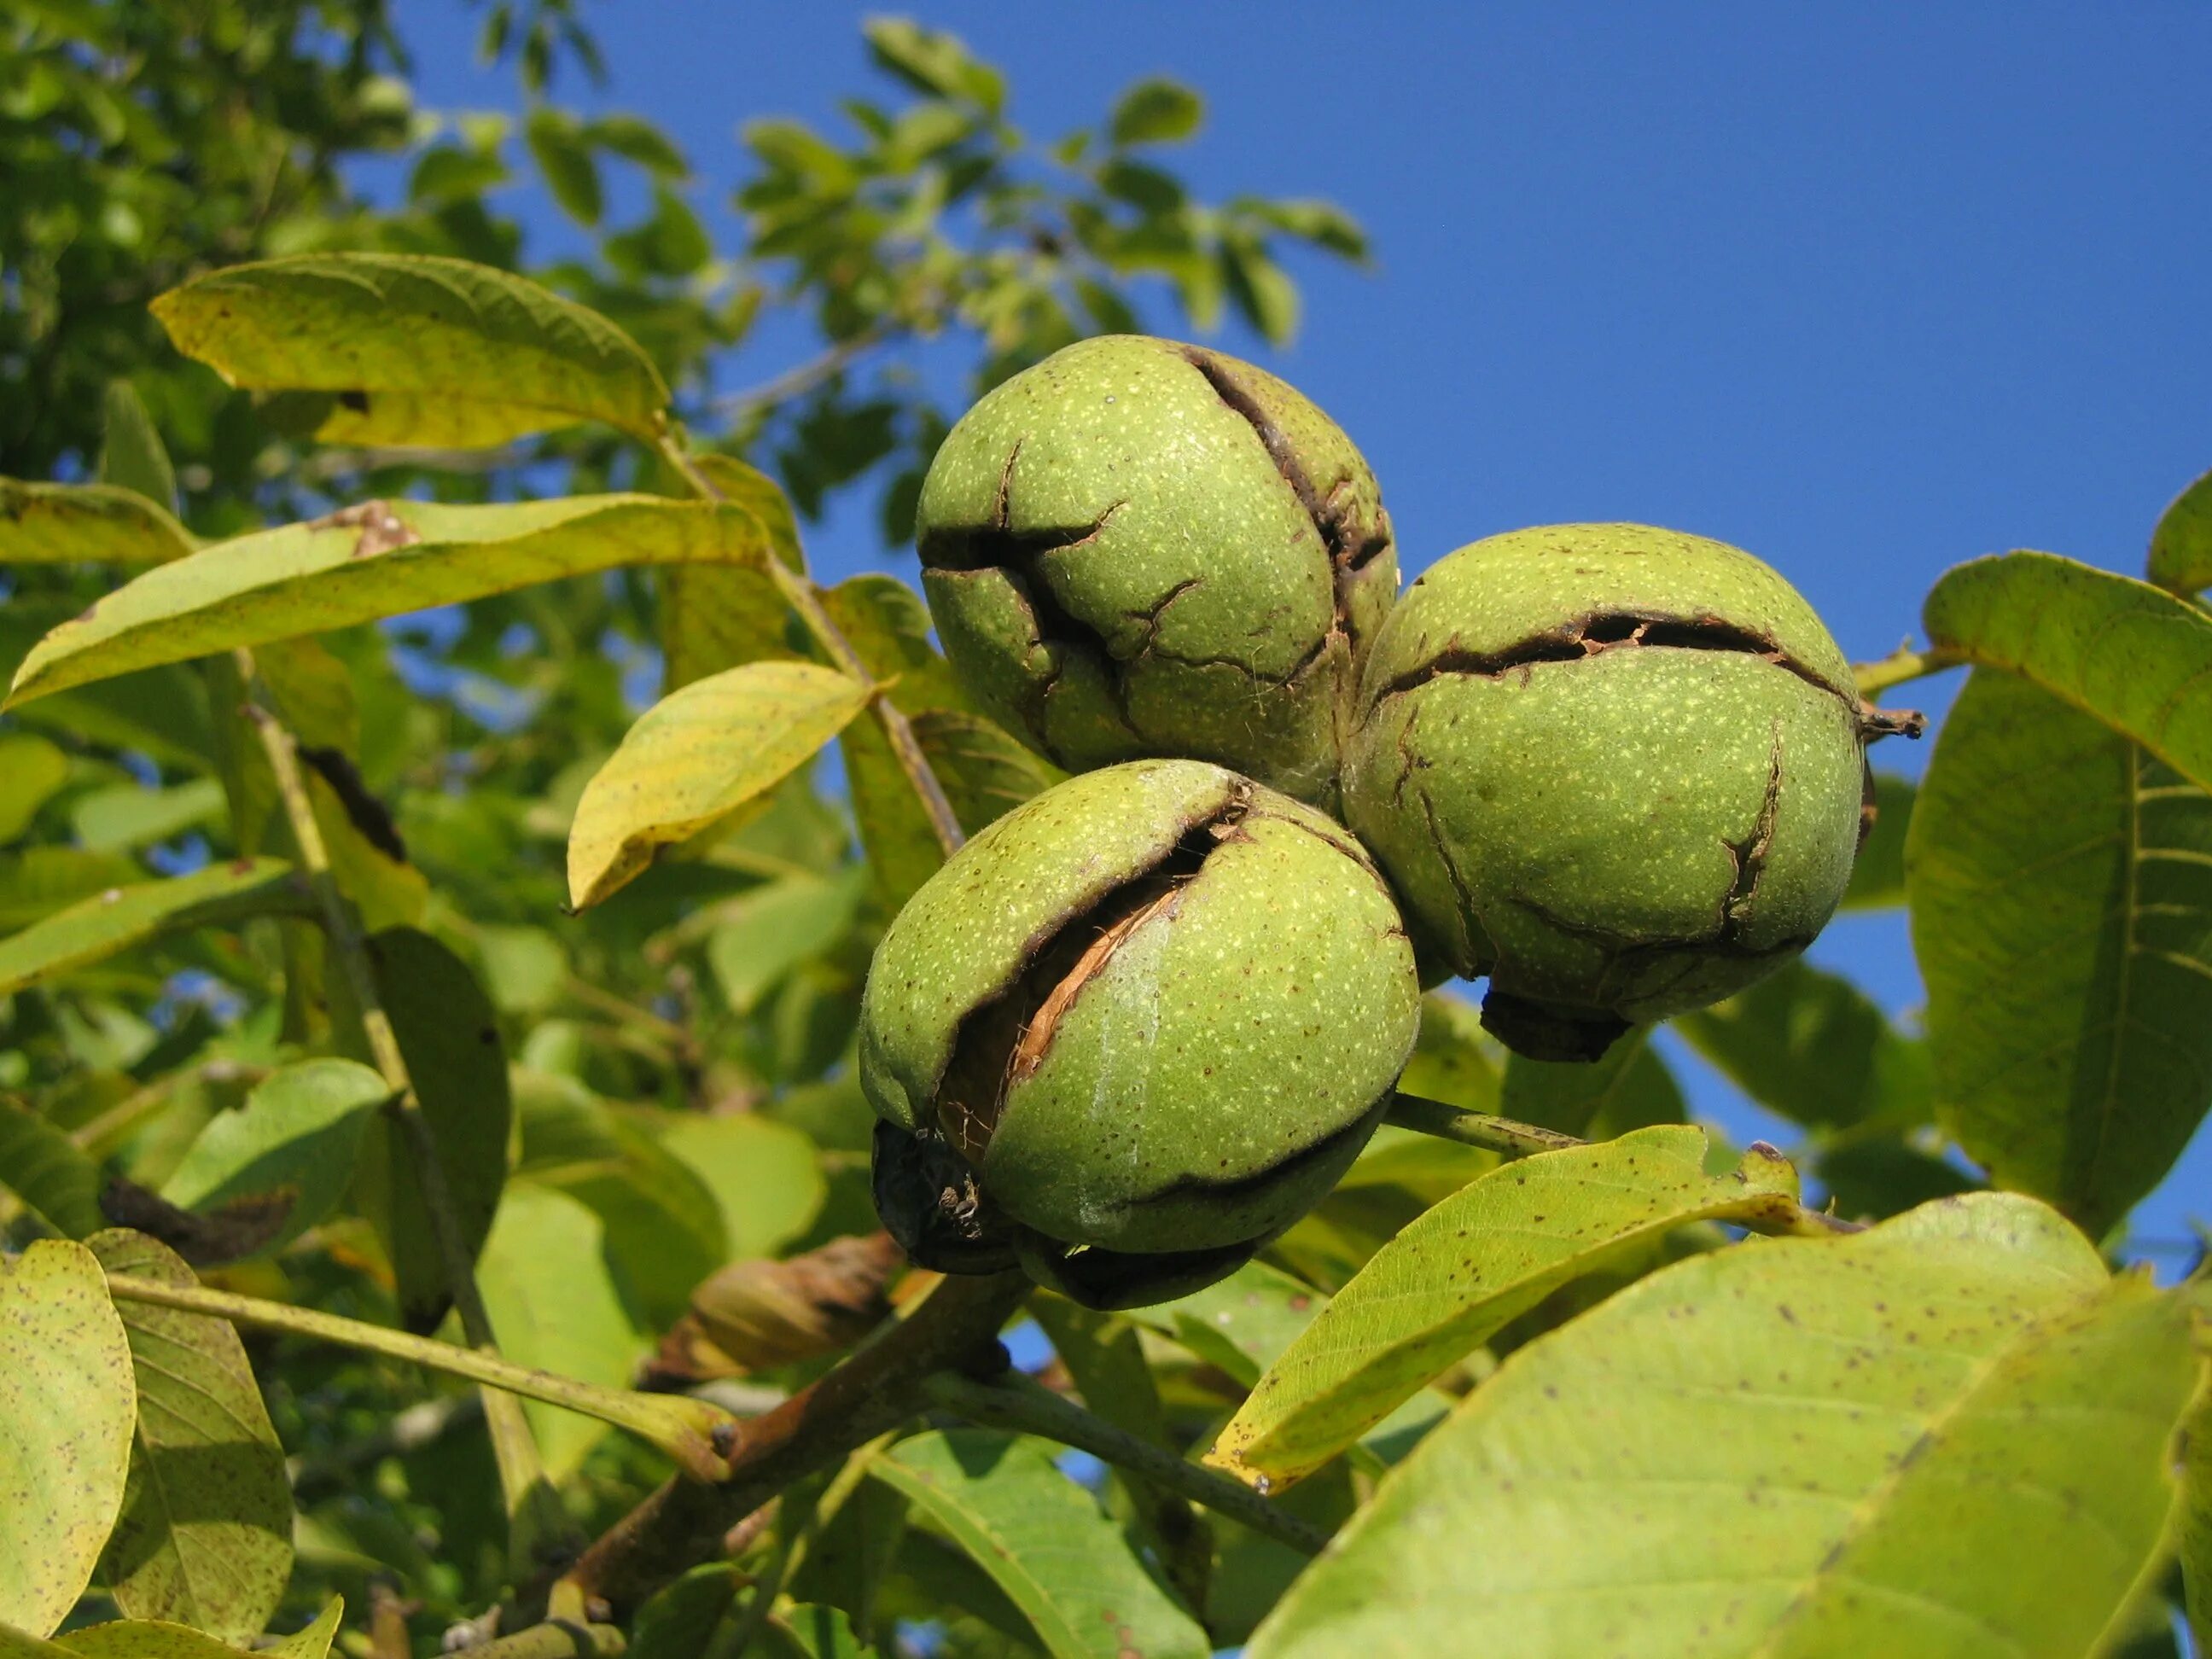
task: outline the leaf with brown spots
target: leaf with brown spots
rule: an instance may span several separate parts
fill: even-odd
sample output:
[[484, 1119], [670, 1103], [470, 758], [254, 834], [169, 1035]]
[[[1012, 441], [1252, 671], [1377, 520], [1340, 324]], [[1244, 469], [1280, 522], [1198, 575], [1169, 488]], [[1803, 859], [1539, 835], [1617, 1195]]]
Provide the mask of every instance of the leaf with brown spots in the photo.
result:
[[1668, 1125], [1641, 1129], [1615, 1140], [1538, 1155], [1501, 1166], [1431, 1208], [1380, 1249], [1267, 1369], [1206, 1460], [1257, 1486], [1278, 1492], [1336, 1456], [1428, 1382], [1562, 1285], [1602, 1269], [1675, 1226], [1698, 1220], [1743, 1219], [1796, 1195], [1794, 1172], [1778, 1158], [1752, 1156], [1737, 1172], [1716, 1178], [1705, 1173], [1705, 1135], [1697, 1128]]
[[2174, 1430], [2203, 1380], [2186, 1297], [2134, 1273], [2112, 1277], [2091, 1244], [2051, 1210], [2017, 1194], [1980, 1194], [1936, 1201], [1861, 1234], [1759, 1241], [1697, 1255], [1654, 1273], [1516, 1352], [1401, 1466], [1261, 1626], [1248, 1650], [1253, 1659], [1470, 1653], [1553, 1659], [1630, 1652], [1643, 1659], [1827, 1659], [1827, 1656], [2007, 1654], [2021, 1659], [2069, 1659], [2096, 1651], [2163, 1560], [2176, 1497]]
[[86, 1587], [123, 1502], [137, 1402], [125, 1329], [110, 1301], [101, 1266], [91, 1250], [73, 1242], [40, 1241], [17, 1256], [0, 1255], [0, 1622], [40, 1636], [51, 1632], [70, 1611]]

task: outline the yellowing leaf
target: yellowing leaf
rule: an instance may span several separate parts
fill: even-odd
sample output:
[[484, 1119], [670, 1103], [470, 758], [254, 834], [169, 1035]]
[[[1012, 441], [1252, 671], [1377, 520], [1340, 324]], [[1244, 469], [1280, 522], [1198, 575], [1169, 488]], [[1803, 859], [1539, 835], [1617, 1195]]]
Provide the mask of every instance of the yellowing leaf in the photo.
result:
[[756, 565], [764, 557], [767, 533], [747, 509], [632, 494], [489, 505], [375, 501], [343, 514], [213, 544], [194, 555], [146, 572], [43, 638], [17, 669], [10, 703], [140, 669], [353, 625], [381, 617], [626, 566], [688, 563]]
[[648, 866], [657, 848], [690, 837], [758, 795], [796, 769], [854, 719], [866, 704], [872, 688], [833, 670], [805, 662], [752, 662], [694, 683], [666, 697], [640, 718], [615, 754], [587, 785], [580, 801], [568, 848], [571, 902], [580, 908], [604, 900]]
[[2174, 1499], [2171, 1437], [2200, 1376], [2185, 1302], [2135, 1274], [2112, 1279], [2089, 1243], [2033, 1200], [1984, 1194], [1936, 1202], [1856, 1237], [1761, 1241], [1690, 1258], [1647, 1278], [1516, 1352], [1399, 1467], [1254, 1636], [1251, 1657], [1492, 1654], [1543, 1659], [1631, 1652], [1641, 1659], [1829, 1659], [1829, 1656], [1997, 1655], [2070, 1659], [2089, 1653], [2159, 1553]]
[[78, 1243], [40, 1240], [15, 1257], [0, 1255], [0, 1622], [40, 1636], [52, 1632], [82, 1594], [122, 1504], [136, 1408], [130, 1349], [96, 1256]]
[[195, 540], [171, 514], [135, 490], [112, 484], [40, 483], [0, 477], [0, 566], [20, 563], [93, 562], [133, 565], [161, 564], [192, 552]]
[[1664, 1126], [1506, 1164], [1435, 1206], [1380, 1249], [1275, 1360], [1220, 1436], [1207, 1460], [1256, 1485], [1279, 1490], [1342, 1451], [1428, 1382], [1564, 1283], [1601, 1269], [1674, 1226], [1698, 1220], [1745, 1220], [1795, 1202], [1795, 1174], [1779, 1158], [1753, 1157], [1736, 1173], [1716, 1178], [1705, 1174], [1705, 1134], [1692, 1127]]
[[310, 254], [216, 270], [160, 296], [152, 307], [179, 350], [211, 365], [231, 384], [256, 391], [325, 392], [332, 400], [315, 434], [328, 441], [428, 446], [491, 446], [527, 434], [587, 420], [599, 421], [652, 441], [659, 432], [669, 392], [649, 358], [616, 324], [520, 276], [458, 259], [377, 253]]

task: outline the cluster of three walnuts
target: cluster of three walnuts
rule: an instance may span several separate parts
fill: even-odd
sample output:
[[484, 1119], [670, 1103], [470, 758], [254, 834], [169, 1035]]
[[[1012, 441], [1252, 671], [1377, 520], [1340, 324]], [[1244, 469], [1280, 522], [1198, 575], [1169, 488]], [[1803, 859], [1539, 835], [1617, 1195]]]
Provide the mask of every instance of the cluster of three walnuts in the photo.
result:
[[948, 658], [981, 707], [1075, 775], [993, 823], [918, 892], [884, 935], [863, 1001], [860, 1080], [878, 1115], [874, 1188], [885, 1224], [918, 1261], [947, 1271], [1024, 1270], [1091, 1306], [1130, 1306], [1184, 1292], [1231, 1271], [1328, 1193], [1379, 1122], [1417, 1036], [1422, 983], [1487, 975], [1484, 1023], [1510, 1048], [1541, 1059], [1594, 1059], [1632, 1024], [1709, 1004], [1750, 983], [1808, 945], [1841, 899], [1861, 830], [1869, 720], [1841, 652], [1808, 604], [1765, 564], [1729, 545], [1639, 526], [1572, 525], [1500, 535], [1449, 555], [1399, 597], [1395, 551], [1372, 474], [1346, 436], [1291, 386], [1245, 363], [1189, 345], [1119, 336], [1073, 345], [988, 394], [951, 431], [927, 477], [917, 526], [926, 592]]

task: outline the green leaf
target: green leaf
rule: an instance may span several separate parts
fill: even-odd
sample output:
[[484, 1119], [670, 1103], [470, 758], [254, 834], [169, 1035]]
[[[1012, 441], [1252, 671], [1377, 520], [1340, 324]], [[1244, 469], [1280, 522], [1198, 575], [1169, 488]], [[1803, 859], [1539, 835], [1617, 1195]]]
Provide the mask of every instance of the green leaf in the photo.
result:
[[629, 1659], [701, 1659], [739, 1589], [738, 1570], [728, 1561], [717, 1561], [693, 1568], [656, 1592], [640, 1607], [632, 1623], [626, 1652]]
[[1979, 672], [1969, 679], [1945, 723], [1916, 806], [1906, 860], [1913, 942], [1928, 992], [1927, 1021], [1939, 1122], [1998, 1182], [2048, 1198], [2093, 1233], [2101, 1233], [2160, 1181], [2189, 1139], [2212, 1093], [2212, 799], [2103, 725], [2011, 676]]
[[1242, 1385], [1250, 1387], [1316, 1316], [1328, 1299], [1322, 1292], [1264, 1262], [1254, 1261], [1212, 1285], [1170, 1302], [1129, 1311], [1126, 1317], [1170, 1336]]
[[1029, 1621], [1042, 1647], [1055, 1659], [1111, 1659], [1133, 1651], [1154, 1659], [1201, 1658], [1212, 1650], [1203, 1631], [1159, 1586], [1091, 1497], [1058, 1472], [1047, 1449], [1035, 1442], [984, 1431], [958, 1430], [916, 1435], [870, 1465], [870, 1476], [894, 1487], [981, 1566]]
[[2178, 1514], [2178, 1547], [2190, 1628], [2198, 1654], [2205, 1653], [2212, 1638], [2212, 1390], [2200, 1395], [2185, 1426], [2181, 1448], [2181, 1499]]
[[258, 915], [316, 914], [305, 883], [281, 860], [240, 860], [167, 880], [112, 887], [38, 920], [0, 942], [0, 994], [106, 957], [172, 930], [227, 925]]
[[1686, 1115], [1680, 1091], [1664, 1062], [1648, 1043], [1649, 1028], [1638, 1028], [1615, 1042], [1601, 1060], [1589, 1063], [1541, 1061], [1512, 1054], [1504, 1066], [1498, 1111], [1508, 1118], [1597, 1139], [1652, 1124], [1681, 1122]]
[[282, 1225], [257, 1253], [276, 1252], [329, 1215], [343, 1198], [374, 1111], [394, 1093], [379, 1072], [352, 1060], [325, 1058], [297, 1062], [272, 1073], [255, 1086], [242, 1106], [212, 1116], [161, 1188], [161, 1196], [183, 1207], [204, 1213], [238, 1200], [289, 1201]]
[[46, 739], [30, 733], [0, 732], [0, 842], [11, 842], [24, 835], [40, 807], [68, 781], [70, 768], [68, 755]]
[[593, 118], [585, 125], [584, 134], [591, 143], [662, 177], [681, 178], [689, 173], [689, 164], [681, 149], [658, 127], [637, 115], [616, 112]]
[[1905, 896], [1904, 851], [1917, 792], [1912, 781], [1890, 773], [1874, 773], [1876, 812], [1874, 826], [1858, 852], [1841, 906], [1845, 910], [1883, 908], [1904, 903]]
[[557, 934], [541, 927], [486, 924], [479, 927], [472, 940], [484, 981], [496, 1006], [507, 1013], [542, 1013], [562, 998], [570, 980], [568, 953]]
[[215, 270], [159, 296], [152, 307], [179, 350], [211, 366], [233, 385], [257, 392], [330, 393], [331, 403], [315, 434], [327, 442], [483, 447], [581, 421], [599, 421], [654, 442], [670, 394], [651, 360], [625, 332], [602, 316], [512, 273], [447, 258], [360, 252], [307, 254]]
[[[76, 1655], [81, 1659], [236, 1659], [240, 1651], [200, 1631], [178, 1623], [143, 1620], [126, 1620], [86, 1626], [61, 1636], [48, 1651]], [[337, 1634], [343, 1602], [335, 1596], [319, 1617], [304, 1630], [253, 1650], [261, 1659], [326, 1659]]]
[[1466, 1109], [1495, 1115], [1499, 1112], [1505, 1050], [1480, 1027], [1479, 1009], [1462, 997], [1436, 991], [1423, 998], [1419, 1031], [1414, 1053], [1399, 1084], [1407, 1092]]
[[726, 1260], [771, 1255], [804, 1234], [813, 1224], [828, 1194], [814, 1144], [800, 1131], [759, 1115], [663, 1113], [643, 1119], [647, 1133], [703, 1182], [719, 1206], [726, 1243]]
[[[98, 898], [106, 891], [137, 884], [144, 872], [132, 859], [118, 854], [89, 853], [72, 848], [33, 845], [14, 854], [0, 854], [0, 929], [22, 929], [68, 908]], [[16, 939], [0, 939], [0, 967], [9, 961]]]
[[523, 1134], [519, 1172], [541, 1186], [562, 1191], [592, 1208], [603, 1226], [607, 1255], [620, 1271], [620, 1286], [634, 1304], [640, 1326], [664, 1328], [684, 1313], [691, 1290], [729, 1258], [728, 1243], [715, 1196], [692, 1170], [651, 1136], [635, 1112], [600, 1100], [572, 1079], [532, 1076], [520, 1097]]
[[1229, 295], [1244, 318], [1270, 344], [1281, 346], [1296, 337], [1300, 318], [1300, 300], [1295, 283], [1261, 249], [1224, 244], [1220, 253], [1223, 278]]
[[804, 571], [805, 565], [790, 502], [773, 479], [735, 457], [711, 453], [694, 457], [694, 465], [732, 506], [751, 514], [766, 539], [767, 555], [745, 565], [679, 565], [661, 573], [660, 633], [667, 689], [674, 690], [714, 672], [755, 660], [795, 658], [802, 653], [791, 643], [789, 609], [769, 568], [768, 558], [777, 558], [793, 570]]
[[219, 779], [204, 776], [167, 788], [150, 788], [131, 782], [95, 790], [76, 798], [70, 805], [70, 818], [78, 844], [94, 851], [125, 850], [169, 839], [218, 817], [225, 808], [225, 794]]
[[763, 1627], [763, 1645], [769, 1652], [791, 1659], [872, 1659], [877, 1650], [863, 1644], [854, 1632], [848, 1615], [838, 1607], [800, 1602], [785, 1607], [769, 1617]]
[[[118, 1608], [134, 1619], [164, 1619], [190, 1625], [222, 1641], [245, 1645], [258, 1635], [283, 1598], [293, 1564], [293, 1510], [285, 1460], [238, 1334], [226, 1320], [142, 1303], [117, 1304], [130, 1344], [139, 1407], [123, 1510], [101, 1559], [100, 1577]], [[185, 1288], [198, 1285], [193, 1271], [167, 1246], [142, 1234], [119, 1229], [100, 1232], [87, 1243], [105, 1270]]]
[[[410, 928], [392, 928], [371, 937], [368, 947], [378, 987], [438, 1155], [465, 1243], [473, 1256], [487, 1237], [505, 1181], [513, 1103], [496, 1012], [466, 964], [434, 937]], [[447, 1279], [406, 1138], [398, 1125], [386, 1121], [364, 1138], [356, 1175], [356, 1195], [378, 1230], [394, 1269], [402, 1310], [411, 1329], [434, 1329], [447, 1305]]]
[[102, 1230], [107, 1224], [98, 1200], [104, 1180], [97, 1164], [52, 1121], [5, 1097], [0, 1097], [0, 1182], [39, 1214], [52, 1230], [80, 1240]]
[[531, 111], [526, 123], [526, 139], [556, 201], [569, 216], [586, 227], [597, 226], [603, 214], [604, 199], [598, 167], [588, 140], [575, 117], [566, 111], [542, 105]]
[[747, 664], [695, 683], [663, 699], [633, 725], [617, 751], [586, 785], [569, 836], [568, 878], [573, 905], [580, 909], [602, 901], [647, 867], [658, 847], [684, 840], [751, 800], [795, 770], [849, 723], [866, 704], [871, 688], [833, 670], [799, 661]]
[[1983, 1194], [1929, 1206], [1856, 1237], [1756, 1243], [1693, 1257], [1653, 1274], [1514, 1355], [1390, 1477], [1254, 1637], [1252, 1659], [1310, 1654], [1499, 1653], [1524, 1659], [1631, 1651], [1642, 1659], [1814, 1659], [1815, 1656], [1990, 1653], [2070, 1659], [2089, 1651], [2155, 1553], [2173, 1500], [2168, 1443], [2197, 1377], [2184, 1304], [2136, 1274], [2112, 1279], [2087, 1242], [2032, 1200]]
[[1539, 1155], [1505, 1164], [1434, 1206], [1380, 1249], [1274, 1361], [1216, 1442], [1206, 1460], [1267, 1491], [1301, 1479], [1340, 1453], [1429, 1382], [1564, 1283], [1602, 1270], [1674, 1227], [1698, 1220], [1746, 1221], [1795, 1204], [1796, 1176], [1779, 1157], [1753, 1155], [1731, 1176], [1705, 1175], [1706, 1135], [1698, 1128], [1660, 1125], [1598, 1144]]
[[134, 490], [114, 485], [27, 483], [0, 477], [0, 565], [55, 562], [105, 562], [129, 565], [161, 564], [193, 552], [194, 539], [171, 515]]
[[[504, 1357], [560, 1375], [618, 1389], [624, 1386], [648, 1345], [627, 1313], [607, 1270], [602, 1222], [591, 1208], [567, 1194], [518, 1179], [507, 1191], [477, 1268], [483, 1296]], [[556, 1484], [572, 1476], [608, 1425], [534, 1400], [525, 1403], [550, 1479]]]
[[347, 514], [216, 543], [188, 559], [148, 571], [41, 640], [17, 670], [10, 704], [142, 668], [349, 626], [363, 622], [625, 566], [679, 563], [757, 564], [764, 556], [758, 520], [742, 508], [617, 495], [491, 505], [453, 505], [402, 501], [368, 503]]
[[958, 38], [950, 33], [927, 30], [904, 18], [879, 16], [866, 19], [861, 26], [873, 58], [878, 64], [921, 92], [973, 102], [996, 117], [1004, 104], [1004, 78], [989, 65], [975, 58]]
[[122, 1504], [136, 1410], [131, 1351], [98, 1259], [81, 1243], [50, 1240], [33, 1243], [18, 1256], [0, 1255], [0, 1622], [40, 1636], [52, 1632], [82, 1593]]
[[1066, 775], [988, 720], [957, 708], [922, 709], [909, 723], [963, 830], [971, 836], [1012, 809], [1064, 779]]
[[1198, 92], [1183, 83], [1163, 77], [1150, 77], [1134, 83], [1117, 100], [1109, 120], [1109, 135], [1115, 146], [1184, 141], [1196, 133], [1203, 119], [1203, 103]]
[[2179, 597], [2142, 582], [2041, 552], [2017, 552], [1974, 560], [1948, 570], [1927, 597], [1923, 620], [1934, 646], [1978, 665], [2014, 672], [2143, 746], [2151, 755], [2200, 787], [2212, 787], [2212, 617]]
[[1927, 1121], [1932, 1105], [1932, 1086], [1925, 1044], [1901, 1035], [1868, 997], [1850, 981], [1798, 960], [1713, 1007], [1676, 1018], [1674, 1026], [1694, 1048], [1755, 1102], [1790, 1121], [1811, 1127], [1842, 1127], [1879, 1117], [1909, 1125]]
[[166, 514], [173, 514], [177, 507], [177, 487], [173, 466], [141, 398], [127, 380], [111, 380], [104, 398], [104, 441], [98, 465], [100, 483], [134, 491]]
[[[887, 695], [896, 708], [913, 718], [929, 711], [966, 711], [971, 707], [946, 663], [930, 642], [930, 619], [921, 600], [904, 584], [887, 575], [870, 574], [843, 581], [824, 595], [824, 605], [875, 681], [895, 683]], [[884, 732], [872, 722], [852, 728], [841, 744], [854, 816], [878, 892], [885, 908], [895, 912], [944, 862], [942, 844]]]
[[720, 909], [720, 919], [708, 939], [708, 958], [728, 1005], [734, 1013], [750, 1014], [797, 966], [829, 951], [847, 935], [854, 925], [865, 887], [866, 872], [855, 866], [828, 879], [802, 873], [766, 883]]
[[2207, 472], [2185, 489], [2162, 513], [2154, 530], [2149, 546], [2148, 573], [2151, 582], [2177, 592], [2193, 593], [2212, 585], [2212, 472]]

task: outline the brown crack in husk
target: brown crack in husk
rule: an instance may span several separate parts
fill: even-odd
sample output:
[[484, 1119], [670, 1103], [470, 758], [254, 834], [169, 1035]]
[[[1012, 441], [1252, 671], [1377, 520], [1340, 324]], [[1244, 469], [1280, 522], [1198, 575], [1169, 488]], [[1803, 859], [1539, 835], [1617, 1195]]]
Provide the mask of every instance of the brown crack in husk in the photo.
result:
[[1148, 921], [1172, 915], [1183, 890], [1221, 842], [1234, 836], [1252, 805], [1249, 788], [1239, 787], [1218, 811], [1188, 825], [1154, 863], [1080, 910], [1062, 918], [1024, 953], [1026, 965], [1007, 988], [969, 1012], [960, 1023], [951, 1056], [934, 1093], [938, 1121], [949, 1144], [973, 1164], [981, 1164], [1011, 1090], [1042, 1066], [1062, 1020], [1083, 992], [1103, 972], [1122, 945]]
[[1453, 643], [1379, 687], [1373, 701], [1401, 695], [1440, 678], [1502, 678], [1517, 672], [1525, 679], [1542, 665], [1577, 662], [1618, 649], [1681, 649], [1749, 655], [1789, 672], [1820, 690], [1845, 701], [1857, 718], [1860, 702], [1787, 653], [1772, 636], [1716, 616], [1680, 617], [1636, 611], [1610, 611], [1576, 618], [1493, 652], [1480, 652]]

